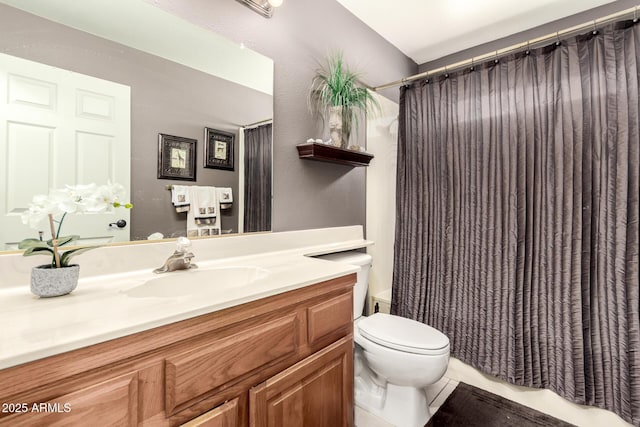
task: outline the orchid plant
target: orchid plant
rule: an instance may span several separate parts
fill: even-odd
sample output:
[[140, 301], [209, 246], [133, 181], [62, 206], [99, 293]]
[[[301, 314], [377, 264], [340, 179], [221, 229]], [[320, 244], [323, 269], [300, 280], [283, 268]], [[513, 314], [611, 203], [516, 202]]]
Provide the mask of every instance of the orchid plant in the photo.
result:
[[74, 248], [61, 253], [60, 247], [78, 240], [81, 236], [75, 235], [60, 237], [60, 231], [67, 214], [99, 213], [114, 208], [122, 207], [129, 209], [134, 206], [130, 203], [124, 203], [120, 201], [126, 191], [122, 185], [110, 182], [105, 185], [98, 186], [95, 184], [67, 186], [61, 189], [51, 189], [48, 195], [35, 195], [29, 207], [22, 215], [22, 223], [30, 225], [31, 228], [38, 228], [43, 222], [47, 221], [51, 232], [51, 240], [45, 241], [35, 238], [30, 238], [22, 240], [18, 247], [24, 250], [23, 256], [38, 255], [47, 255], [52, 257], [51, 268], [59, 268], [69, 266], [70, 259], [74, 256], [100, 246], [94, 245]]

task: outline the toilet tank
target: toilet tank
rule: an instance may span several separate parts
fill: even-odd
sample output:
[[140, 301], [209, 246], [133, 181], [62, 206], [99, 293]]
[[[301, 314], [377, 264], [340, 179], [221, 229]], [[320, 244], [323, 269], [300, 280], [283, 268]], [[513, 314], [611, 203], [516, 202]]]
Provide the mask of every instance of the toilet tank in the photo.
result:
[[360, 270], [357, 274], [357, 281], [354, 287], [354, 319], [355, 319], [361, 316], [364, 308], [368, 287], [369, 272], [372, 264], [372, 258], [369, 254], [352, 251], [348, 251], [319, 256], [316, 258], [337, 262], [359, 266]]

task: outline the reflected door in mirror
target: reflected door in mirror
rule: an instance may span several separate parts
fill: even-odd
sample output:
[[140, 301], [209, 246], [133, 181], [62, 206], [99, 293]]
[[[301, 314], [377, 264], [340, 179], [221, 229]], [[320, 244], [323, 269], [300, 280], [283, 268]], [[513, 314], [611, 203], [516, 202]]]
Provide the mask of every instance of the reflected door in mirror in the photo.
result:
[[[38, 232], [21, 223], [21, 216], [35, 195], [48, 193], [49, 189], [78, 184], [117, 182], [125, 186], [127, 198], [130, 194], [130, 90], [127, 86], [0, 53], [0, 152], [8, 154], [0, 157], [0, 176], [8, 178], [0, 180], [0, 223], [0, 249], [14, 249], [19, 241], [28, 237], [38, 237]], [[82, 215], [68, 215], [63, 226], [62, 234], [70, 230], [86, 239], [83, 243], [103, 243], [129, 240], [128, 228], [113, 228], [108, 225], [121, 219], [129, 221], [129, 210], [120, 209], [116, 212]]]

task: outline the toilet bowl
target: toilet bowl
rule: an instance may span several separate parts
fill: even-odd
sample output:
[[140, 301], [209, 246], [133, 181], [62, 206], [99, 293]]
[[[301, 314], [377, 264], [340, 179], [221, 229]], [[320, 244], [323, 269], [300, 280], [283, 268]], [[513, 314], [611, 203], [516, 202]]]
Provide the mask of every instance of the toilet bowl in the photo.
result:
[[424, 426], [430, 417], [427, 400], [424, 388], [442, 378], [447, 369], [449, 357], [449, 342], [446, 336], [435, 329], [413, 320], [381, 313], [377, 313], [370, 316], [357, 319], [354, 328], [354, 339], [358, 356], [356, 364], [363, 363], [364, 366], [355, 368], [358, 372], [355, 379], [356, 397], [356, 404], [366, 410], [377, 415], [398, 427]]
[[355, 396], [356, 405], [398, 427], [411, 427], [424, 426], [430, 417], [427, 400], [424, 388], [438, 381], [444, 374], [447, 368], [449, 357], [449, 340], [443, 333], [423, 323], [393, 315], [377, 313], [367, 317], [361, 315], [366, 297], [369, 270], [372, 259], [370, 255], [357, 252], [344, 252], [319, 257], [323, 259], [360, 266], [354, 292], [354, 332], [355, 350], [354, 354]]

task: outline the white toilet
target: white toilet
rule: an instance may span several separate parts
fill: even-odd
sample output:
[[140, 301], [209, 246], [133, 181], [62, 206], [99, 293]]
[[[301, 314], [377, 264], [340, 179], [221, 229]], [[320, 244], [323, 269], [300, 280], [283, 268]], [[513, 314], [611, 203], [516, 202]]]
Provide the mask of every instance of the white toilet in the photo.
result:
[[369, 273], [372, 260], [370, 255], [357, 252], [344, 252], [318, 257], [323, 259], [360, 266], [354, 291], [354, 339], [356, 344], [354, 356], [355, 386], [355, 399], [356, 405], [398, 427], [423, 427], [430, 417], [427, 400], [424, 388], [438, 381], [444, 374], [447, 368], [449, 356], [449, 340], [443, 333], [423, 323], [393, 315], [377, 313], [367, 317], [361, 315], [366, 297]]

